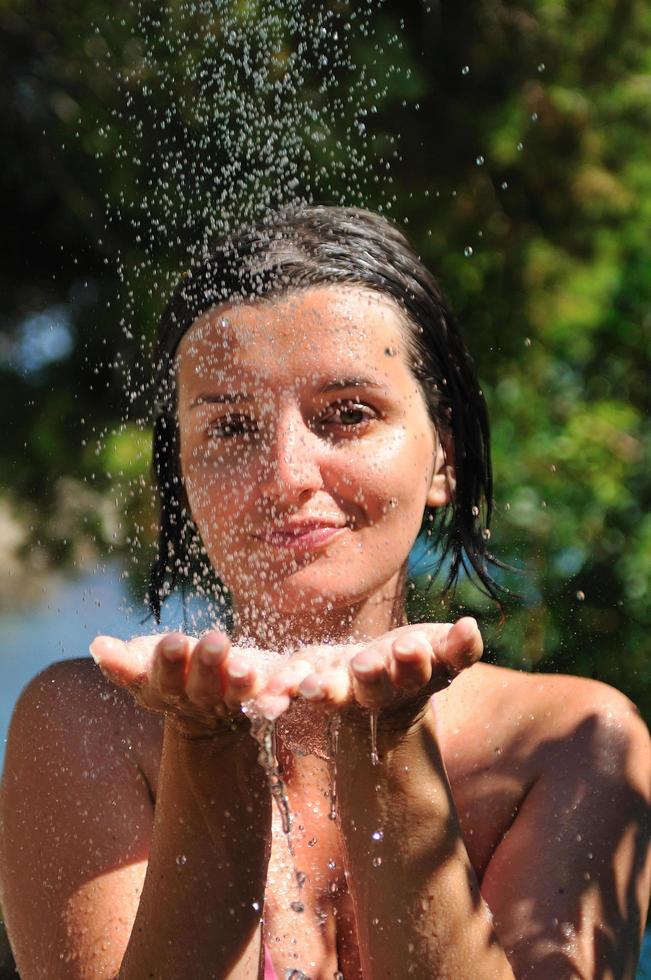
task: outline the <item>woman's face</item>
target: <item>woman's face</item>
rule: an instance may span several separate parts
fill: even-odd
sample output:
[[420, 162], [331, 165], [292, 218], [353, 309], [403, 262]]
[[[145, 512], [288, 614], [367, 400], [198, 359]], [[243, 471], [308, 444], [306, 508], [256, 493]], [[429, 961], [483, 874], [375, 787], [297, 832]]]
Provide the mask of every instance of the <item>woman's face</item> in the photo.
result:
[[439, 506], [449, 499], [443, 455], [419, 385], [408, 367], [407, 332], [398, 308], [390, 299], [360, 287], [324, 286], [288, 293], [275, 298], [214, 309], [197, 320], [184, 337], [177, 356], [181, 462], [190, 509], [214, 569], [232, 592], [237, 607], [268, 609], [294, 616], [317, 605], [334, 611], [361, 603], [395, 599], [407, 557], [419, 530], [426, 505]]

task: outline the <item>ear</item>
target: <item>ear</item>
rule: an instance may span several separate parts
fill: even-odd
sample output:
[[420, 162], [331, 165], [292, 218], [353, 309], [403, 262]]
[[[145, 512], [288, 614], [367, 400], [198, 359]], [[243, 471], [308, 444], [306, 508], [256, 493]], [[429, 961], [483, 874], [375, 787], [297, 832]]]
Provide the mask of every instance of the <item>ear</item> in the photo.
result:
[[426, 500], [426, 506], [433, 508], [444, 506], [453, 499], [456, 488], [456, 476], [453, 447], [451, 438], [442, 437], [437, 432], [434, 468]]

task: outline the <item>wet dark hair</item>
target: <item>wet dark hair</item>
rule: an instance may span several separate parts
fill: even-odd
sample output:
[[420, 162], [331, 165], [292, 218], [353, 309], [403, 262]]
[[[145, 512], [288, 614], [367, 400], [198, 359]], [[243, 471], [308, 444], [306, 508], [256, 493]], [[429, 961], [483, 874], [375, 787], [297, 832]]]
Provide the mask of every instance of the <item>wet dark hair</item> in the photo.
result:
[[454, 318], [437, 283], [398, 228], [384, 217], [361, 209], [309, 205], [274, 214], [220, 244], [207, 259], [182, 276], [161, 318], [155, 360], [155, 391], [153, 465], [160, 506], [158, 553], [150, 571], [148, 603], [158, 621], [162, 601], [179, 585], [203, 589], [210, 565], [189, 512], [180, 465], [174, 358], [181, 339], [192, 324], [209, 309], [234, 300], [267, 297], [317, 285], [345, 284], [365, 287], [393, 298], [404, 314], [410, 342], [411, 368], [420, 384], [434, 425], [452, 451], [457, 484], [453, 499], [446, 507], [426, 509], [421, 533], [432, 539], [436, 574], [445, 566], [444, 592], [453, 588], [462, 570], [489, 596], [498, 601], [502, 590], [489, 573], [490, 565], [500, 564], [485, 551], [492, 510], [492, 479], [488, 414], [472, 361]]

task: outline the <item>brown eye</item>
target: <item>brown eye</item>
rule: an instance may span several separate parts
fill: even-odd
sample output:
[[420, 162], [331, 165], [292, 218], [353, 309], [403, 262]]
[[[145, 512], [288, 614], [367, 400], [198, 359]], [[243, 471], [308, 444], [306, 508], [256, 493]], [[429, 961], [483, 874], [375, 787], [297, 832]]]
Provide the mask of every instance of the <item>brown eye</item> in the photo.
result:
[[258, 425], [256, 421], [249, 416], [243, 415], [227, 415], [213, 421], [210, 425], [208, 431], [209, 438], [216, 439], [232, 439], [239, 436], [250, 436], [258, 432]]
[[348, 429], [353, 429], [363, 426], [377, 417], [377, 413], [372, 407], [361, 402], [349, 400], [334, 403], [323, 416], [321, 420], [322, 424], [332, 425]]

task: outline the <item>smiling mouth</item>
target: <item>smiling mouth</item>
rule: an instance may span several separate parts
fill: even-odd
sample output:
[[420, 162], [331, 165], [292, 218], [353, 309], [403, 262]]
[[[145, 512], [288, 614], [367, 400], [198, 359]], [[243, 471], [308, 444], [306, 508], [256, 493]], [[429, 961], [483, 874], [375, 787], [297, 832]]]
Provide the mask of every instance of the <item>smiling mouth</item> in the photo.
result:
[[274, 548], [293, 550], [313, 550], [323, 547], [342, 534], [348, 529], [348, 525], [315, 523], [311, 524], [306, 523], [297, 525], [267, 530], [253, 537]]

